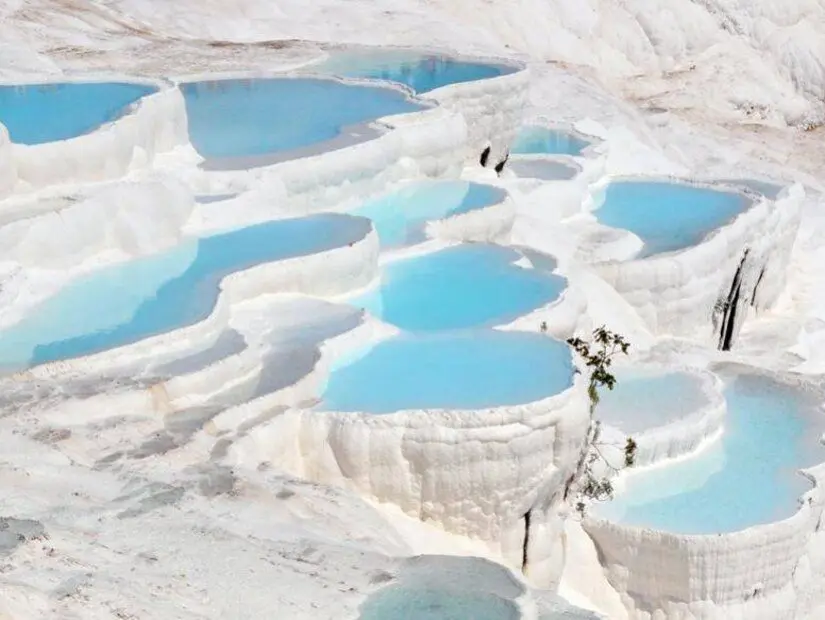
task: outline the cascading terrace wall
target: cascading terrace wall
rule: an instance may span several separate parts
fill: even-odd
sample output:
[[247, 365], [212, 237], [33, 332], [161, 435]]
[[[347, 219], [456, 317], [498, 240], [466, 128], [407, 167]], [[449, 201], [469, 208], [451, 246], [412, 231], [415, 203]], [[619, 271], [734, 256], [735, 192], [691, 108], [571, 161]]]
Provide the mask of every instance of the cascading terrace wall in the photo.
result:
[[755, 198], [751, 207], [697, 245], [678, 252], [634, 260], [597, 263], [595, 267], [600, 276], [628, 301], [655, 334], [694, 338], [721, 349], [731, 347], [751, 307], [756, 311], [769, 308], [781, 293], [784, 276], [800, 220], [800, 209], [805, 190], [798, 184], [785, 189], [775, 202], [764, 198]]

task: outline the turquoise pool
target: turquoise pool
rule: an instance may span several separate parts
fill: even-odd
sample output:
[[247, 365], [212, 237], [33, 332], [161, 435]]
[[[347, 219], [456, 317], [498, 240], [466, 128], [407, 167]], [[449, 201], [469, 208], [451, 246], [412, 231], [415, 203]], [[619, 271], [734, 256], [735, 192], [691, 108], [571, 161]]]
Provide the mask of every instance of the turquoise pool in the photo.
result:
[[628, 369], [618, 369], [613, 372], [618, 380], [613, 390], [605, 390], [600, 399], [598, 410], [598, 418], [607, 424], [628, 433], [636, 433], [665, 425], [688, 416], [709, 404], [711, 398], [704, 392], [702, 378], [695, 373], [675, 371]]
[[566, 287], [566, 279], [542, 269], [526, 268], [515, 265], [524, 256], [516, 250], [488, 244], [466, 244], [404, 260], [393, 261], [385, 266], [378, 287], [347, 302], [362, 308], [385, 321], [407, 331], [428, 331], [490, 326], [506, 323], [557, 299]]
[[382, 248], [387, 249], [412, 245], [426, 239], [425, 231], [427, 222], [446, 218], [479, 209], [502, 202], [506, 197], [506, 191], [493, 186], [458, 180], [447, 181], [424, 181], [413, 183], [400, 190], [371, 201], [355, 209], [351, 214], [371, 218], [379, 236]]
[[407, 409], [476, 409], [529, 403], [560, 393], [572, 385], [573, 369], [569, 348], [566, 344], [540, 334], [489, 330], [469, 330], [426, 334], [403, 334], [380, 342], [370, 348], [338, 361], [332, 371], [321, 397], [320, 410], [385, 414]]
[[157, 92], [157, 87], [143, 84], [116, 82], [68, 82], [10, 86], [0, 85], [0, 121], [8, 130], [12, 142], [20, 144], [33, 145], [69, 139], [88, 133], [124, 114], [130, 106], [144, 96]]
[[645, 243], [637, 258], [685, 249], [698, 244], [713, 231], [727, 224], [752, 205], [750, 199], [737, 192], [666, 181], [644, 181], [628, 180], [611, 182], [607, 187], [603, 204], [593, 213], [599, 222], [607, 226], [627, 230], [638, 236]]
[[190, 139], [200, 155], [207, 159], [245, 158], [293, 151], [321, 144], [337, 137], [345, 127], [367, 123], [383, 116], [415, 111], [424, 107], [398, 90], [370, 86], [347, 84], [331, 79], [287, 78], [249, 78], [194, 82], [180, 85], [186, 101]]
[[[696, 456], [668, 465], [627, 474], [627, 485], [612, 502], [606, 502], [594, 508], [596, 515], [625, 524], [646, 527], [682, 534], [709, 534], [733, 532], [755, 525], [788, 518], [796, 511], [801, 495], [811, 488], [811, 483], [797, 471], [825, 461], [825, 452], [819, 442], [823, 427], [820, 399], [800, 389], [781, 384], [762, 376], [744, 374], [728, 377], [725, 392], [728, 411], [722, 439]], [[671, 399], [681, 398], [680, 392], [672, 390]]]
[[221, 280], [228, 275], [264, 263], [310, 254], [345, 245], [363, 238], [370, 230], [369, 220], [338, 214], [327, 214], [288, 220], [279, 220], [199, 239], [193, 239], [165, 252], [94, 271], [71, 282], [52, 297], [34, 307], [22, 321], [0, 331], [0, 368], [15, 370], [48, 362], [87, 355], [122, 346], [204, 320], [212, 312], [219, 294]]
[[520, 130], [510, 152], [515, 155], [536, 155], [540, 154], [553, 155], [564, 155], [579, 156], [587, 147], [591, 146], [591, 142], [572, 132], [542, 126], [528, 125]]
[[424, 54], [401, 50], [359, 50], [355, 51], [333, 51], [327, 61], [311, 67], [312, 71], [352, 78], [379, 79], [404, 84], [417, 93], [422, 94], [448, 85], [492, 78], [516, 72], [516, 68], [501, 64], [459, 60], [442, 55], [432, 54]]

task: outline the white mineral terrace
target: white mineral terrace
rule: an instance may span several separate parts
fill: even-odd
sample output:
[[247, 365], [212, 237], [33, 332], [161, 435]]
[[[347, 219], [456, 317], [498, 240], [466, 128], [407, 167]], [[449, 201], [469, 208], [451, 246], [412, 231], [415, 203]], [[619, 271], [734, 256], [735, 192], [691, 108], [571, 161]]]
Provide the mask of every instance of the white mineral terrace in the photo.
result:
[[[825, 616], [825, 447], [821, 454], [825, 324], [822, 204], [825, 5], [816, 0], [795, 3], [617, 2], [447, 1], [167, 3], [151, 0], [75, 3], [29, 0], [0, 6], [0, 620], [258, 618], [391, 620], [402, 619], [817, 620]], [[619, 382], [595, 406], [601, 458], [593, 470], [613, 484], [615, 503], [602, 504], [565, 492], [580, 460], [591, 416], [590, 371], [564, 340], [588, 337], [601, 325], [627, 338], [631, 353], [610, 367]], [[628, 437], [637, 445], [632, 469], [621, 467]], [[759, 388], [752, 394], [735, 382], [743, 375]]]

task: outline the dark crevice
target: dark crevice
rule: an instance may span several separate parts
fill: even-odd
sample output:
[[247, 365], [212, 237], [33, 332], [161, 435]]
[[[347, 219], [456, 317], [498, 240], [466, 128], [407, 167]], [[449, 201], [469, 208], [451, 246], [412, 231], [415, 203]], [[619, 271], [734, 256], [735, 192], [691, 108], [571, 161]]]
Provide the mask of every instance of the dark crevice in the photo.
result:
[[482, 151], [480, 158], [480, 164], [482, 167], [486, 167], [491, 151], [491, 147], [489, 146]]
[[724, 312], [723, 319], [721, 324], [719, 342], [719, 349], [723, 351], [729, 351], [731, 347], [734, 336], [736, 321], [736, 314], [741, 294], [741, 288], [744, 268], [749, 251], [745, 249], [741, 260], [733, 279], [732, 283], [724, 308]]
[[756, 307], [756, 297], [759, 286], [761, 283], [765, 273], [766, 267], [763, 267], [760, 272], [753, 290], [751, 298], [751, 306]]
[[528, 550], [530, 538], [531, 514], [529, 510], [524, 516], [525, 530], [523, 542], [522, 565], [522, 573], [526, 573], [528, 562]]
[[500, 175], [504, 168], [509, 158], [509, 150], [508, 150], [505, 155], [504, 159], [499, 162], [494, 168], [497, 174]]

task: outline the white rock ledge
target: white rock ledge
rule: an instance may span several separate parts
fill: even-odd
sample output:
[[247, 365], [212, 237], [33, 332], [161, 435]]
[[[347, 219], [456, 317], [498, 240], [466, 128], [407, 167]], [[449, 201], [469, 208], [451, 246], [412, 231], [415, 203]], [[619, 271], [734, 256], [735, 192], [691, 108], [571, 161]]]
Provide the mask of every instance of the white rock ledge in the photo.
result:
[[[657, 427], [652, 427], [641, 431], [628, 433], [605, 422], [603, 426], [602, 437], [606, 443], [623, 447], [627, 437], [631, 435], [637, 445], [636, 459], [634, 470], [672, 459], [688, 456], [719, 436], [723, 427], [727, 410], [726, 402], [723, 391], [725, 385], [718, 376], [709, 372], [690, 368], [674, 366], [661, 367], [647, 364], [642, 367], [659, 369], [663, 372], [691, 373], [700, 379], [700, 388], [706, 398], [705, 404], [686, 416]], [[620, 454], [608, 455], [609, 462], [621, 462]]]
[[[56, 184], [101, 181], [123, 176], [133, 169], [148, 166], [157, 154], [188, 143], [186, 111], [183, 97], [178, 88], [163, 88], [156, 93], [145, 96], [137, 102], [134, 110], [90, 133], [65, 140], [35, 145], [12, 144], [13, 170], [18, 189], [30, 190]], [[0, 138], [0, 161], [3, 157], [2, 141]], [[8, 167], [0, 163], [0, 171]], [[10, 173], [4, 172], [0, 176], [5, 177]]]
[[586, 518], [582, 525], [595, 543], [608, 581], [619, 594], [631, 620], [649, 620], [663, 618], [678, 618], [688, 620], [726, 620], [730, 618], [746, 618], [750, 620], [776, 620], [802, 617], [822, 587], [825, 574], [818, 549], [823, 513], [822, 485], [825, 480], [825, 464], [803, 471], [816, 485], [803, 496], [798, 511], [786, 520], [752, 527], [738, 532], [713, 535], [681, 535], [622, 525], [591, 517]]
[[[609, 284], [637, 311], [653, 332], [662, 335], [690, 337], [714, 346], [720, 345], [724, 306], [727, 301], [741, 263], [740, 286], [732, 333], [734, 340], [751, 306], [756, 311], [767, 309], [775, 302], [782, 289], [787, 265], [799, 223], [804, 190], [801, 185], [795, 184], [782, 191], [775, 202], [752, 194], [753, 204], [727, 225], [711, 233], [698, 245], [679, 251], [634, 260], [601, 262], [595, 265], [596, 271]], [[606, 178], [591, 187], [591, 202], [598, 201], [598, 196], [614, 178]], [[734, 191], [732, 187], [714, 186], [721, 191]], [[647, 177], [637, 177], [649, 181], [654, 179]]]
[[219, 297], [211, 314], [204, 321], [142, 340], [132, 344], [88, 356], [44, 364], [16, 374], [19, 379], [42, 378], [108, 371], [116, 368], [131, 367], [143, 364], [150, 359], [155, 364], [208, 348], [228, 326], [233, 305], [267, 294], [292, 293], [320, 296], [334, 296], [364, 287], [376, 276], [379, 250], [377, 234], [371, 225], [363, 238], [349, 245], [313, 254], [263, 264], [229, 275], [221, 282]]
[[485, 58], [471, 58], [475, 62], [489, 62], [493, 64], [508, 65], [520, 70], [487, 79], [453, 84], [425, 93], [422, 98], [433, 99], [445, 108], [457, 111], [465, 118], [468, 128], [468, 137], [464, 157], [467, 162], [478, 161], [481, 153], [488, 146], [492, 147], [487, 165], [492, 166], [504, 158], [515, 138], [524, 116], [524, 112], [529, 96], [530, 73], [526, 66], [509, 60]]
[[516, 212], [515, 203], [506, 190], [496, 188], [500, 194], [500, 201], [483, 207], [444, 218], [427, 222], [425, 232], [428, 237], [449, 242], [496, 242], [503, 243], [508, 241], [515, 220]]
[[[275, 204], [292, 214], [315, 212], [387, 192], [394, 184], [417, 178], [458, 176], [466, 161], [476, 162], [486, 145], [495, 143], [503, 156], [520, 124], [527, 96], [528, 77], [525, 71], [473, 82], [449, 85], [426, 94], [421, 101], [434, 100], [439, 106], [413, 112], [378, 118], [372, 125], [388, 130], [376, 138], [332, 151], [251, 169], [201, 172], [193, 181], [206, 193], [247, 191], [231, 201], [203, 206], [204, 218], [196, 225], [199, 233], [228, 227], [231, 213], [235, 222], [241, 217], [246, 224], [271, 219], [271, 205]], [[349, 83], [377, 84], [381, 82], [362, 80], [340, 80]], [[249, 73], [232, 77], [253, 77]]]
[[[521, 566], [525, 541], [525, 513], [537, 513], [536, 523], [547, 521], [546, 515], [565, 476], [573, 469], [589, 417], [585, 380], [578, 374], [572, 387], [559, 394], [530, 404], [475, 410], [412, 410], [383, 415], [353, 412], [322, 412], [309, 409], [293, 409], [250, 435], [249, 441], [238, 445], [233, 452], [239, 463], [253, 468], [265, 461], [313, 481], [350, 488], [379, 502], [391, 502], [419, 519], [435, 522], [449, 532], [473, 537], [486, 542], [513, 566]], [[554, 543], [541, 527], [530, 534], [528, 551]], [[346, 336], [351, 340], [357, 336], [352, 332]]]

